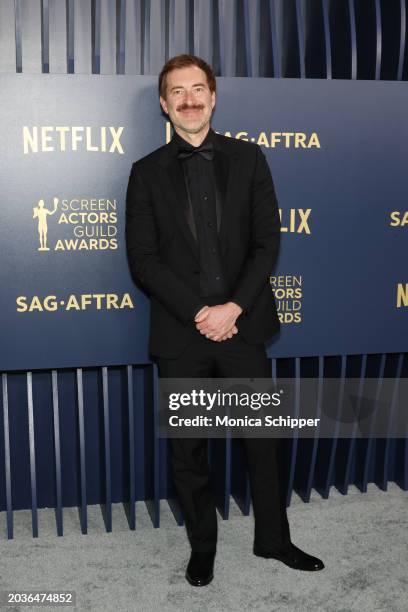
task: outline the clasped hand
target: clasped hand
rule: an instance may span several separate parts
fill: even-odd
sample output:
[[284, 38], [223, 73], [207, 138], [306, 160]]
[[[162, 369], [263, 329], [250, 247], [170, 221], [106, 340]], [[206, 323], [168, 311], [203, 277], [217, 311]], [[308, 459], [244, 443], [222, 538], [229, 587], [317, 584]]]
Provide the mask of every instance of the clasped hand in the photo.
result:
[[214, 341], [221, 341], [234, 337], [232, 336], [239, 332], [235, 324], [236, 320], [242, 311], [242, 308], [233, 302], [212, 306], [204, 306], [195, 317], [196, 328], [201, 334]]

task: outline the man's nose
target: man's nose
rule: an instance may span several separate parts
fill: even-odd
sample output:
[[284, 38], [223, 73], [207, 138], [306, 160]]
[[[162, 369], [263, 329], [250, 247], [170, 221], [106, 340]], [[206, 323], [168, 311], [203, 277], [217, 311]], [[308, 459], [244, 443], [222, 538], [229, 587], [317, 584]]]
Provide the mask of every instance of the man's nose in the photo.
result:
[[185, 93], [184, 102], [188, 104], [194, 104], [195, 102], [195, 97], [193, 92], [186, 91]]

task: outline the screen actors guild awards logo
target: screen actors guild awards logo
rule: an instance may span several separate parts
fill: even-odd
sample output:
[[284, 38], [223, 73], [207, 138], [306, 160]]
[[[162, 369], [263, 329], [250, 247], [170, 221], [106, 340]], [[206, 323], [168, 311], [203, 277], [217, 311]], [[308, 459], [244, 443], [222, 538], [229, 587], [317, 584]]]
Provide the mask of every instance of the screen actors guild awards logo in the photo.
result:
[[40, 251], [47, 251], [51, 250], [47, 246], [47, 235], [48, 229], [47, 216], [52, 215], [57, 211], [57, 207], [59, 200], [55, 196], [53, 200], [54, 204], [54, 209], [52, 210], [45, 208], [44, 201], [43, 199], [39, 199], [38, 206], [33, 208], [33, 219], [38, 219], [38, 230], [40, 246], [38, 249]]

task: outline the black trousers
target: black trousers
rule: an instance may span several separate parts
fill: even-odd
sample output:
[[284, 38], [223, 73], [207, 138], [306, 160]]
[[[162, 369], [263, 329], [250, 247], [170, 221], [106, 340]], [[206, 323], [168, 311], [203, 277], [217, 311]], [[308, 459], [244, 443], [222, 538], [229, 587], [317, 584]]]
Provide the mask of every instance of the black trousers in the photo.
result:
[[[187, 533], [193, 551], [208, 551], [216, 548], [217, 538], [217, 521], [215, 501], [210, 479], [207, 448], [208, 438], [170, 438], [170, 457], [174, 483], [185, 522]], [[279, 438], [238, 438], [243, 444], [247, 463], [255, 522], [255, 542], [271, 551], [284, 548], [290, 544], [290, 534], [283, 489], [279, 481], [278, 458]], [[233, 338], [220, 342], [213, 342], [197, 332], [197, 337], [180, 356], [174, 359], [157, 358], [159, 377], [168, 378], [220, 377], [225, 378], [271, 378], [271, 368], [264, 345], [248, 345], [238, 333]]]

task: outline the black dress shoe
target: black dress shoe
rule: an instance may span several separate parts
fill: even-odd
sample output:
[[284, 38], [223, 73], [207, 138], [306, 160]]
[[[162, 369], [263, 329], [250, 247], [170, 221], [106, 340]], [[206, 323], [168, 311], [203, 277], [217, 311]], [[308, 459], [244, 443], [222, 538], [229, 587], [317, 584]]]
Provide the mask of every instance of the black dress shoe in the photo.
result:
[[253, 552], [257, 556], [265, 558], [274, 558], [294, 569], [309, 571], [315, 571], [323, 569], [325, 567], [322, 561], [316, 557], [309, 555], [291, 543], [288, 548], [276, 551], [271, 551], [256, 544], [254, 544]]
[[193, 586], [206, 586], [213, 580], [213, 570], [216, 551], [215, 551], [203, 552], [192, 551], [190, 559], [187, 568], [185, 576], [188, 582]]

